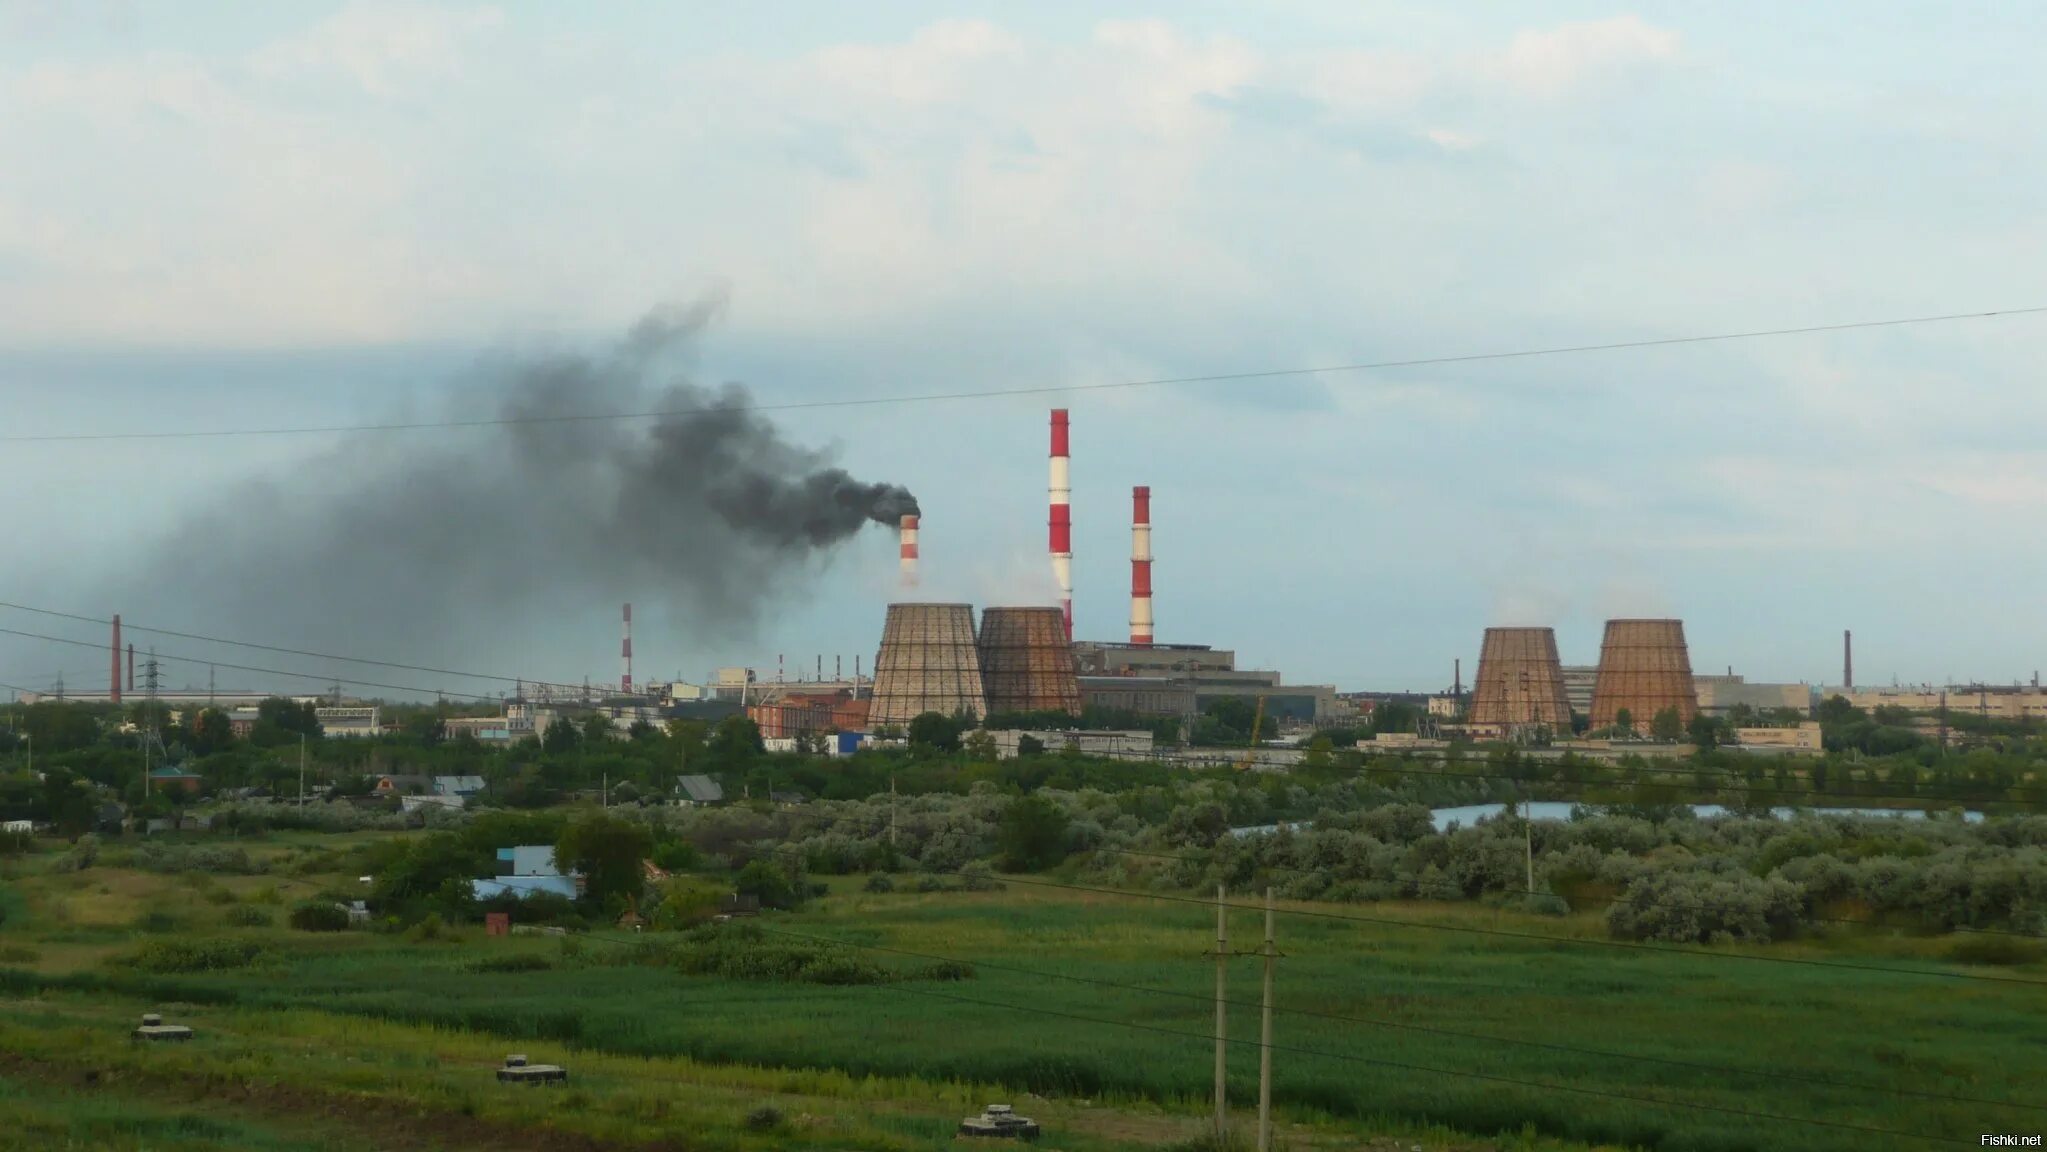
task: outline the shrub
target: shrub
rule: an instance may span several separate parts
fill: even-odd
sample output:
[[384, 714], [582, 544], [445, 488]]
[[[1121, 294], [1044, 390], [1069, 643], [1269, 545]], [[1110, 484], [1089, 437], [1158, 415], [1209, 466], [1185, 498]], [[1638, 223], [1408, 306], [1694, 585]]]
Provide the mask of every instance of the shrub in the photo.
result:
[[749, 1131], [765, 1133], [779, 1131], [786, 1125], [783, 1113], [777, 1108], [771, 1105], [764, 1105], [751, 1110], [745, 1118], [745, 1126]]
[[465, 965], [465, 970], [474, 973], [513, 973], [552, 970], [555, 964], [546, 957], [533, 953], [513, 953], [480, 958]]
[[17, 964], [32, 964], [38, 962], [41, 958], [40, 953], [32, 948], [20, 945], [0, 946], [0, 963]]
[[150, 942], [119, 961], [127, 966], [151, 973], [191, 973], [242, 969], [253, 965], [263, 953], [261, 946], [249, 941], [190, 941], [164, 940]]
[[418, 942], [430, 942], [440, 940], [449, 935], [446, 924], [438, 913], [430, 913], [407, 932], [408, 939]]
[[134, 926], [141, 931], [157, 934], [176, 932], [181, 926], [178, 918], [163, 910], [150, 910], [137, 919]]
[[349, 914], [344, 909], [329, 901], [311, 900], [301, 902], [294, 906], [289, 916], [289, 923], [292, 928], [304, 931], [319, 932], [335, 932], [348, 930], [349, 924]]
[[979, 892], [999, 890], [1003, 886], [995, 879], [992, 867], [986, 861], [973, 861], [960, 870], [961, 885], [966, 891]]
[[875, 873], [869, 877], [864, 886], [864, 891], [871, 893], [888, 893], [896, 890], [893, 878], [888, 873]]
[[1975, 933], [1969, 933], [1954, 942], [1949, 951], [1950, 958], [1959, 963], [1985, 965], [2013, 966], [2036, 962], [2047, 956], [2047, 946], [2038, 941], [2010, 936]]
[[250, 905], [237, 905], [228, 911], [225, 918], [230, 925], [240, 927], [270, 927], [273, 923], [273, 916], [268, 910]]
[[972, 965], [962, 961], [948, 960], [935, 963], [918, 972], [919, 978], [937, 981], [959, 981], [971, 979], [976, 975]]
[[1729, 940], [1766, 941], [1789, 932], [1796, 924], [1802, 909], [1800, 890], [1791, 882], [1778, 878], [1763, 880], [1739, 871], [1722, 874], [1668, 870], [1645, 874], [1633, 881], [1607, 914], [1609, 930], [1616, 938], [1691, 943], [1714, 943]]

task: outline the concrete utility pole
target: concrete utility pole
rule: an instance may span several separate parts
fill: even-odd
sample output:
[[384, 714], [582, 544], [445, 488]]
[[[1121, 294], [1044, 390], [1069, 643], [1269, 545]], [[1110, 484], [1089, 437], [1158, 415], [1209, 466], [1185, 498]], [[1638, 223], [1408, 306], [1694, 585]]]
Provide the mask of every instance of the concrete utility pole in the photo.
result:
[[301, 754], [299, 760], [299, 805], [301, 809], [305, 806], [306, 800], [305, 784], [306, 778], [306, 758], [307, 754], [306, 735], [302, 730], [301, 735]]
[[1276, 959], [1274, 924], [1275, 916], [1272, 888], [1268, 885], [1265, 892], [1265, 924], [1262, 1016], [1261, 1021], [1259, 1107], [1257, 1152], [1271, 1152], [1271, 1128], [1272, 1022], [1274, 1003], [1274, 982]]
[[1217, 885], [1217, 911], [1214, 1083], [1214, 1127], [1218, 1147], [1227, 1141], [1226, 1101], [1227, 1051], [1226, 967], [1229, 956], [1227, 937], [1227, 908], [1224, 884]]

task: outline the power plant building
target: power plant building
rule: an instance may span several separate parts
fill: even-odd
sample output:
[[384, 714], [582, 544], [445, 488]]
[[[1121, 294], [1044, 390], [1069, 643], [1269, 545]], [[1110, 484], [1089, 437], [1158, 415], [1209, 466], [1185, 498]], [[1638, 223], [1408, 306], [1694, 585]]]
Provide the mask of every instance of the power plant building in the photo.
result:
[[971, 604], [898, 603], [889, 605], [880, 649], [877, 656], [868, 719], [872, 726], [902, 726], [925, 712], [980, 717], [986, 713], [987, 698], [979, 661]]
[[1066, 635], [1063, 611], [1057, 607], [990, 607], [983, 611], [976, 643], [989, 714], [1016, 712], [1061, 712], [1078, 715], [1083, 707], [1073, 646]]
[[1681, 721], [1688, 723], [1698, 712], [1698, 697], [1690, 666], [1682, 621], [1673, 619], [1619, 619], [1607, 621], [1590, 715], [1590, 728], [1596, 731], [1616, 726], [1620, 713], [1626, 711], [1635, 730], [1646, 730], [1660, 712], [1675, 709]]
[[1508, 734], [1540, 728], [1565, 734], [1571, 730], [1571, 713], [1554, 633], [1547, 627], [1489, 628], [1485, 631], [1476, 679], [1467, 716], [1467, 724]]
[[1079, 641], [1075, 645], [1085, 702], [1092, 706], [1119, 708], [1149, 715], [1192, 718], [1219, 699], [1265, 700], [1266, 713], [1283, 721], [1320, 721], [1344, 714], [1332, 685], [1286, 685], [1277, 671], [1236, 669], [1234, 652], [1201, 645], [1173, 644], [1138, 645]]

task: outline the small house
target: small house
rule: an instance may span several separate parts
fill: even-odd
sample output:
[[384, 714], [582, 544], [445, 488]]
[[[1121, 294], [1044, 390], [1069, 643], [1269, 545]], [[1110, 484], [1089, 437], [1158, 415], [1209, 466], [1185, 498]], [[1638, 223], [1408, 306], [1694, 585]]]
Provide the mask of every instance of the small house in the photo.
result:
[[432, 777], [432, 794], [436, 796], [466, 798], [482, 792], [486, 786], [484, 778], [478, 775], [441, 775]]
[[723, 803], [725, 799], [722, 787], [717, 781], [706, 775], [686, 775], [679, 778], [675, 786], [677, 807], [689, 807]]
[[385, 774], [376, 776], [373, 794], [379, 797], [387, 797], [395, 795], [416, 795], [429, 794], [431, 787], [431, 779], [425, 775]]
[[150, 770], [147, 777], [151, 791], [178, 792], [193, 794], [199, 792], [203, 784], [203, 776], [189, 772], [180, 767], [162, 766]]

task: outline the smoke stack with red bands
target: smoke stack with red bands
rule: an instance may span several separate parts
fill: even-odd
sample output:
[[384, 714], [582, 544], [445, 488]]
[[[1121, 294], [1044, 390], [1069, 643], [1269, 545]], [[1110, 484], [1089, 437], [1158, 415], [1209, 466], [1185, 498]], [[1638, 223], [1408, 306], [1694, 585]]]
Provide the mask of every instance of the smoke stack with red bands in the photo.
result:
[[919, 534], [920, 517], [916, 515], [904, 515], [899, 519], [901, 584], [906, 589], [913, 588], [918, 584]]
[[1049, 549], [1060, 596], [1060, 605], [1068, 641], [1073, 635], [1068, 414], [1067, 409], [1053, 409], [1051, 413], [1049, 508]]
[[1150, 490], [1148, 486], [1133, 487], [1133, 503], [1130, 644], [1149, 648], [1153, 642], [1152, 575]]

